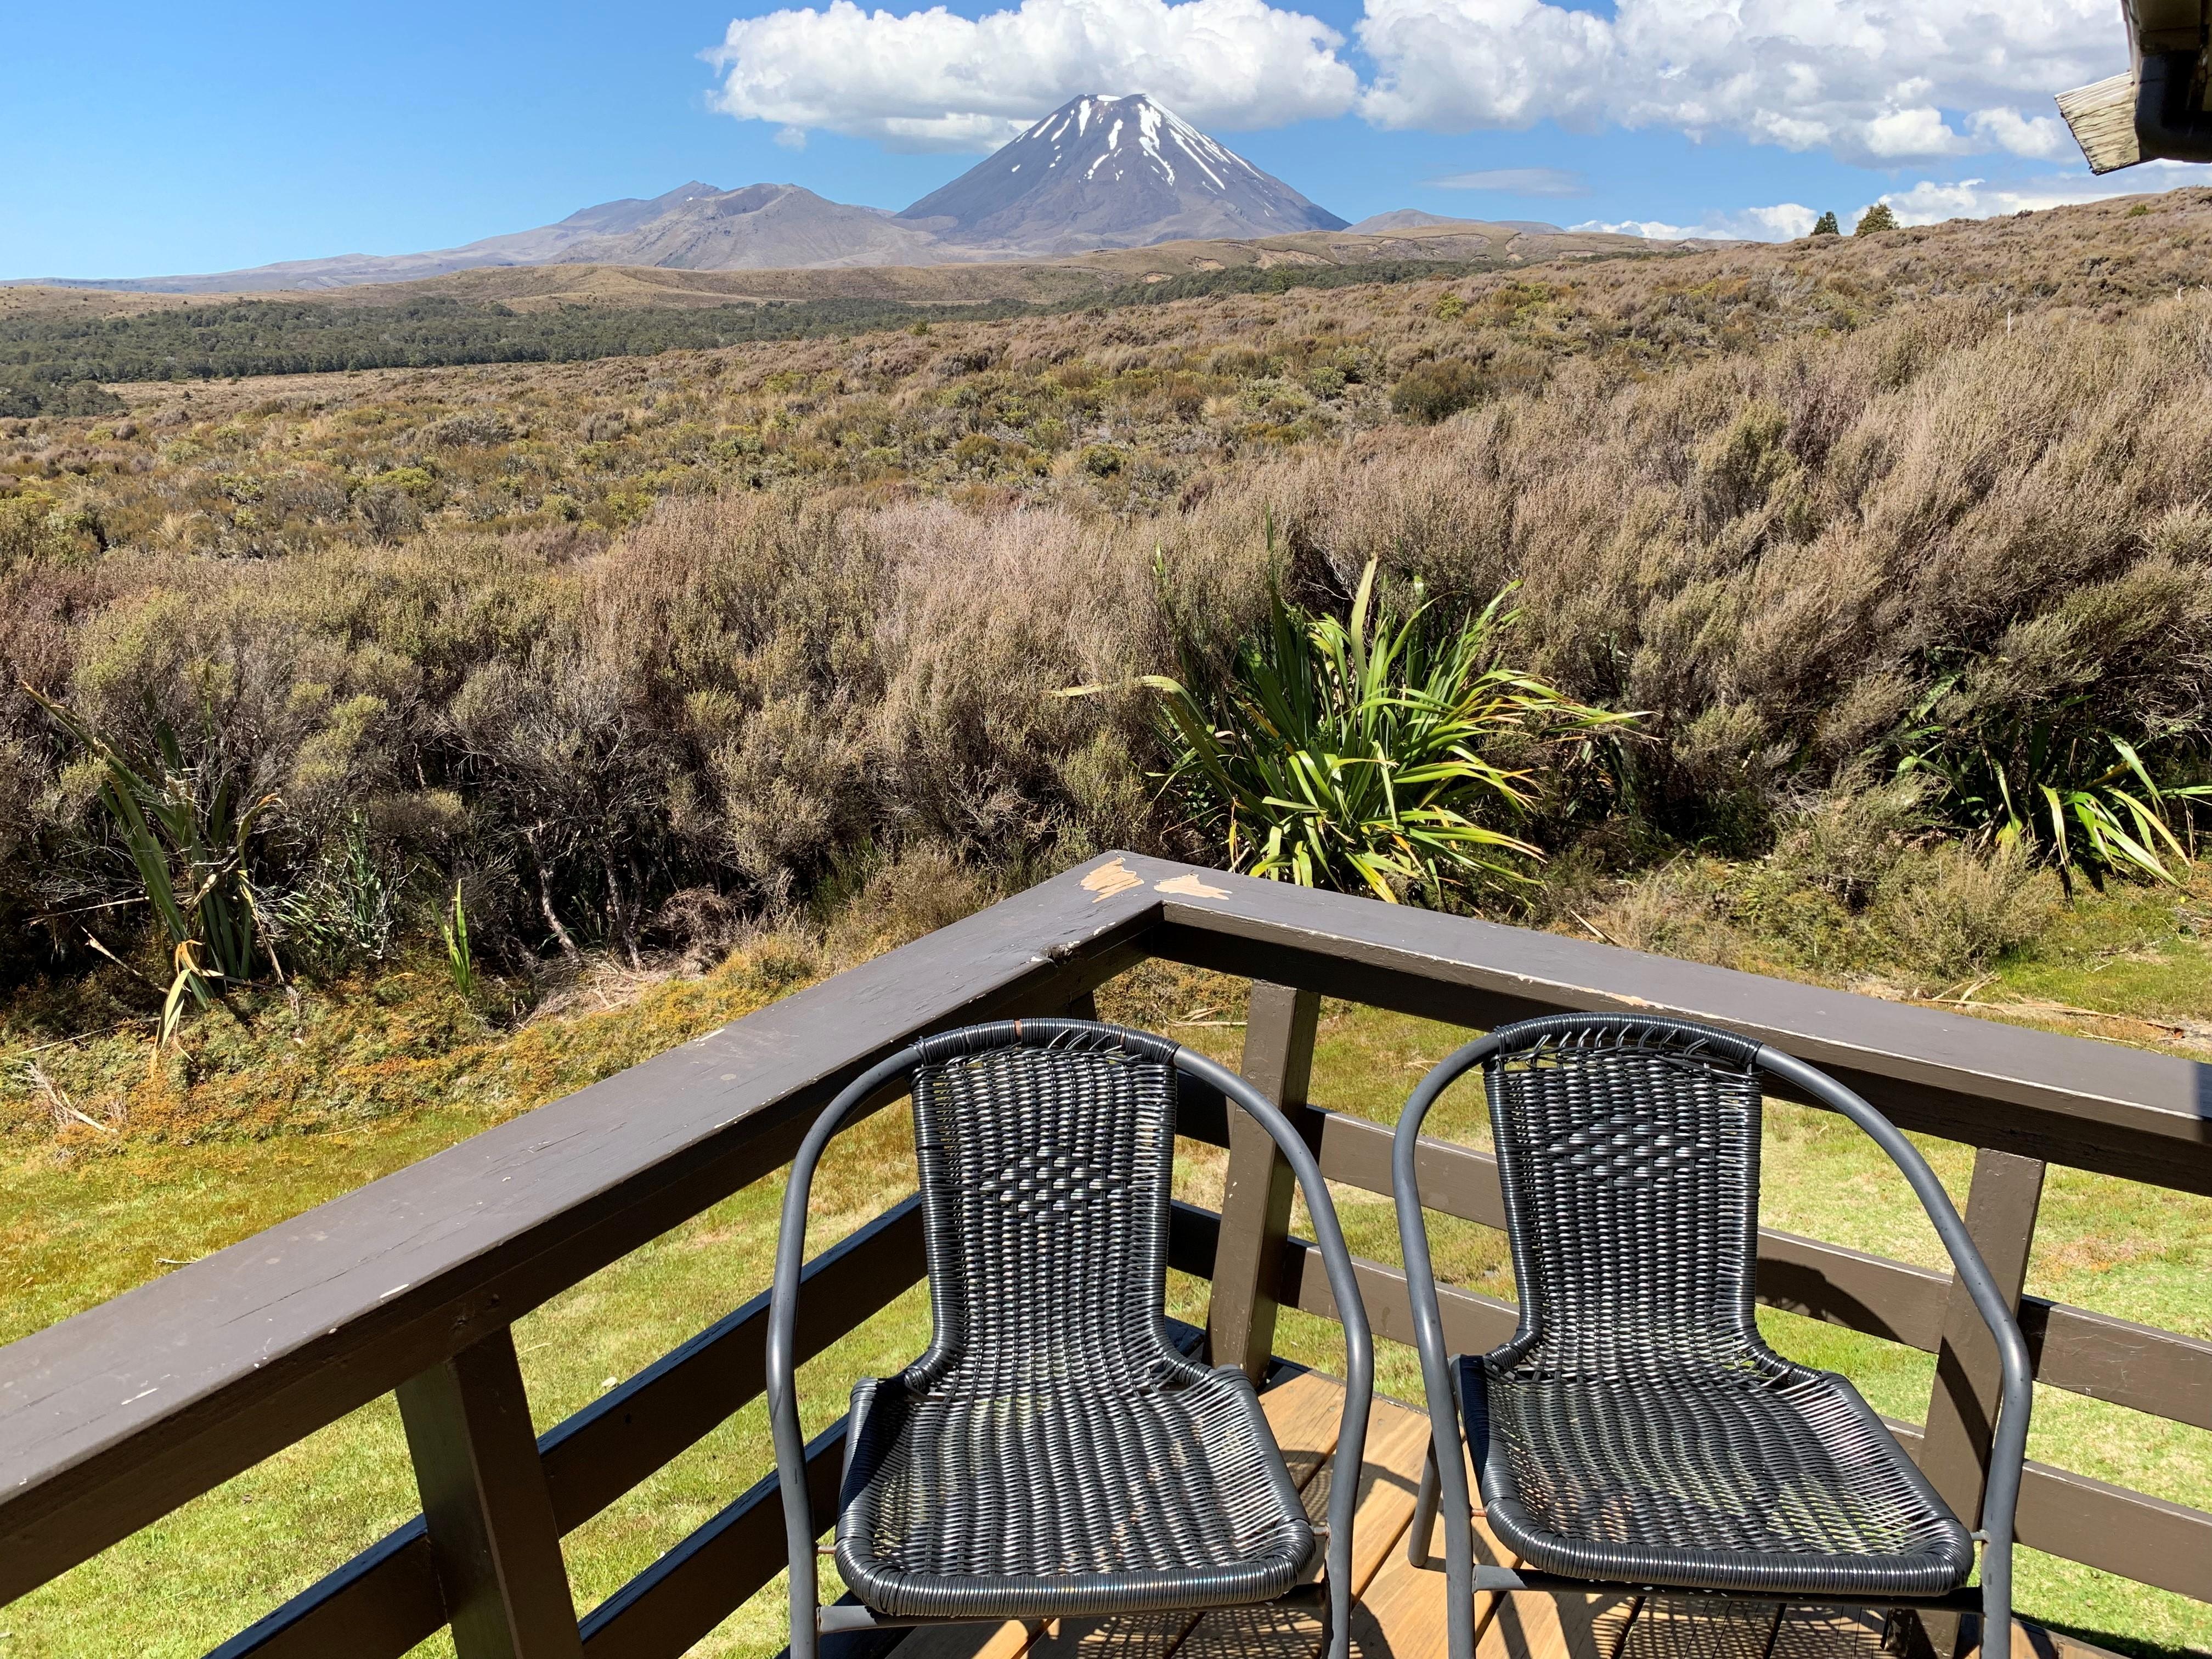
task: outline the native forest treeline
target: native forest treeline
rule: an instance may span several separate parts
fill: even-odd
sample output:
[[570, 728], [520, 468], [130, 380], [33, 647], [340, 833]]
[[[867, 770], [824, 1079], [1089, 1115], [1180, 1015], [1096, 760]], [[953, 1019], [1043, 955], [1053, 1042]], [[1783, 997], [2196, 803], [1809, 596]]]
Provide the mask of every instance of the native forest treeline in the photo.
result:
[[1283, 292], [1303, 287], [1335, 288], [1468, 274], [1496, 262], [1394, 260], [1336, 265], [1250, 267], [1182, 274], [1156, 283], [1107, 287], [1052, 305], [1005, 300], [973, 304], [934, 304], [851, 298], [644, 307], [574, 304], [520, 312], [503, 303], [428, 295], [397, 305], [256, 300], [192, 303], [120, 316], [26, 313], [0, 319], [0, 416], [109, 413], [125, 407], [100, 383], [179, 380], [511, 362], [568, 362], [887, 330], [921, 324], [1042, 316], [1098, 305], [1152, 304], [1222, 294]]

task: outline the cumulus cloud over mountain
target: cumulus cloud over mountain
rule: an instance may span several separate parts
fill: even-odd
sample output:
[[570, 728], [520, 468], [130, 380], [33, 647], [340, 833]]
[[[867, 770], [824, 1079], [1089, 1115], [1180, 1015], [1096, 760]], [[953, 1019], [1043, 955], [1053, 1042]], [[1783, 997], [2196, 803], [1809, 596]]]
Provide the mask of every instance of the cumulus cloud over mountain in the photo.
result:
[[1255, 0], [1030, 0], [970, 21], [940, 6], [902, 14], [833, 1], [735, 21], [711, 58], [723, 72], [720, 108], [791, 129], [820, 128], [916, 149], [988, 149], [1018, 135], [1044, 111], [1085, 90], [1146, 91], [1203, 126], [1241, 131], [1357, 111], [1376, 126], [1449, 132], [1556, 121], [1572, 128], [1666, 127], [1698, 136], [1725, 134], [1869, 165], [2002, 151], [2036, 158], [2063, 154], [2063, 131], [2046, 111], [2050, 89], [2092, 79], [2109, 68], [2114, 39], [2110, 0], [1967, 0], [1954, 5], [1897, 5], [1893, 0], [1618, 0], [1610, 15], [1536, 0], [1365, 0], [1356, 40], [1371, 70], [1363, 83], [1338, 33], [1311, 15]]
[[1344, 37], [1312, 16], [1251, 0], [1032, 0], [969, 21], [939, 6], [902, 15], [834, 0], [823, 9], [788, 9], [732, 21], [722, 46], [708, 54], [725, 76], [715, 102], [726, 112], [791, 128], [818, 128], [913, 150], [991, 150], [1022, 134], [1044, 112], [1085, 92], [1146, 93], [1200, 125], [1245, 131], [1347, 112], [1360, 94], [1356, 72], [1337, 55]]

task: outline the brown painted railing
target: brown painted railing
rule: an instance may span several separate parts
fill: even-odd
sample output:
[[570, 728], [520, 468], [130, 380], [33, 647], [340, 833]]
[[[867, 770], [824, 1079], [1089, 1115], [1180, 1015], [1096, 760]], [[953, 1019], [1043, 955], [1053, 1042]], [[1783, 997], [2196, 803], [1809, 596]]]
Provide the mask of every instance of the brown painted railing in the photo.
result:
[[[1978, 1147], [1966, 1220], [1995, 1272], [2018, 1294], [2048, 1162], [2212, 1194], [2212, 1066], [1528, 932], [1111, 855], [0, 1351], [0, 1602], [15, 1597], [383, 1393], [397, 1393], [426, 1512], [216, 1650], [221, 1656], [396, 1656], [449, 1623], [462, 1658], [680, 1655], [780, 1571], [783, 1555], [774, 1480], [763, 1480], [579, 1622], [558, 1541], [759, 1395], [766, 1297], [750, 1303], [542, 1437], [534, 1436], [509, 1332], [517, 1317], [789, 1160], [803, 1126], [844, 1082], [915, 1035], [986, 1018], [1084, 1007], [1093, 988], [1151, 956], [1254, 978], [1243, 1069], [1300, 1116], [1332, 1180], [1387, 1193], [1389, 1131], [1306, 1101], [1319, 999], [1325, 994], [1478, 1027], [1553, 1009], [1645, 1008], [1713, 1022], [1765, 1039], [1839, 1075], [1904, 1125]], [[1977, 1500], [1996, 1361], [1949, 1276], [1771, 1231], [1761, 1236], [1761, 1299], [1938, 1355], [1927, 1428], [1899, 1430], [1954, 1506]], [[1279, 1306], [1334, 1310], [1319, 1264], [1290, 1233], [1290, 1181], [1273, 1150], [1209, 1100], [1185, 1099], [1183, 1133], [1230, 1148], [1222, 1212], [1177, 1206], [1175, 1265], [1213, 1280], [1208, 1338], [1222, 1359], [1264, 1366]], [[2172, 1590], [2212, 1601], [2212, 1515], [2032, 1463], [2019, 1517], [2021, 1542]], [[2212, 1429], [2212, 1343], [2031, 1297], [2021, 1305], [2041, 1382]], [[869, 1319], [921, 1276], [918, 1222], [909, 1198], [812, 1263], [799, 1345], [811, 1354]], [[1428, 1143], [1422, 1188], [1433, 1209], [1493, 1227], [1502, 1220], [1494, 1164], [1478, 1151]], [[1451, 1341], [1480, 1349], [1511, 1329], [1509, 1304], [1458, 1291], [1445, 1299]], [[1402, 1274], [1364, 1262], [1362, 1292], [1378, 1334], [1408, 1334]], [[815, 1442], [809, 1466], [826, 1516], [842, 1425]]]

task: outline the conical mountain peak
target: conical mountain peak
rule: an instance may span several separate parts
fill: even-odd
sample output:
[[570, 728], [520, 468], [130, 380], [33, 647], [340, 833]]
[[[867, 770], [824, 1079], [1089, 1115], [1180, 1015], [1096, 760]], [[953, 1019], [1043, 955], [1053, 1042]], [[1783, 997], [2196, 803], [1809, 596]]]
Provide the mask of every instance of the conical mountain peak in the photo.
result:
[[1130, 246], [1188, 238], [1231, 238], [1342, 228], [1346, 223], [1144, 94], [1088, 94], [1071, 100], [960, 178], [916, 202], [901, 215], [965, 245], [1056, 252], [1099, 246]]

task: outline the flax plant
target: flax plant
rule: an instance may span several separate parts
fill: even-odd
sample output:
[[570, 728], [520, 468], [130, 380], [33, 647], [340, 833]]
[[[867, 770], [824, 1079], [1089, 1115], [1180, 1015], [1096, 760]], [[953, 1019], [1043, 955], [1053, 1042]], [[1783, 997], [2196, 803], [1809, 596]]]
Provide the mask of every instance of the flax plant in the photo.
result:
[[203, 1010], [211, 1006], [222, 987], [251, 979], [260, 928], [246, 864], [249, 842], [261, 815], [278, 805], [275, 795], [264, 796], [241, 809], [234, 777], [207, 778], [204, 768], [187, 761], [173, 728], [166, 720], [156, 721], [154, 765], [142, 770], [121, 749], [66, 708], [27, 685], [24, 690], [102, 766], [100, 797], [119, 829], [152, 912], [171, 949], [173, 970], [161, 1023], [163, 1042], [173, 1037], [187, 1000]]
[[2160, 785], [2134, 745], [2115, 732], [2069, 727], [2062, 715], [2081, 712], [2063, 705], [2058, 714], [2002, 712], [1991, 718], [1954, 724], [1942, 718], [1954, 680], [1946, 680], [1917, 708], [1898, 767], [1900, 775], [1925, 775], [1939, 781], [1946, 805], [1955, 818], [2001, 850], [2041, 857], [2054, 865], [2069, 890], [2077, 872], [2096, 884], [2116, 872], [2178, 885], [2173, 866], [2190, 864], [2192, 854], [2175, 829], [2194, 836], [2191, 814], [2200, 803], [2212, 800], [2212, 784]]
[[[1437, 905], [1493, 881], [1520, 882], [1540, 849], [1498, 823], [1528, 813], [1539, 792], [1534, 756], [1581, 746], [1634, 718], [1584, 706], [1497, 660], [1500, 641], [1519, 618], [1501, 595], [1458, 626], [1435, 618], [1419, 583], [1405, 613], [1392, 617], [1376, 599], [1376, 563], [1368, 562], [1346, 618], [1307, 615], [1274, 592], [1266, 629], [1241, 644], [1226, 678], [1143, 676], [1130, 684], [1159, 694], [1164, 737], [1174, 757], [1166, 782], [1187, 803], [1194, 824], [1222, 842], [1230, 867], [1255, 876]], [[1108, 688], [1085, 685], [1062, 695], [1091, 695]]]
[[465, 1000], [473, 1000], [477, 984], [477, 978], [461, 881], [456, 878], [449, 916], [440, 923], [441, 936], [446, 950], [451, 981], [456, 991]]

